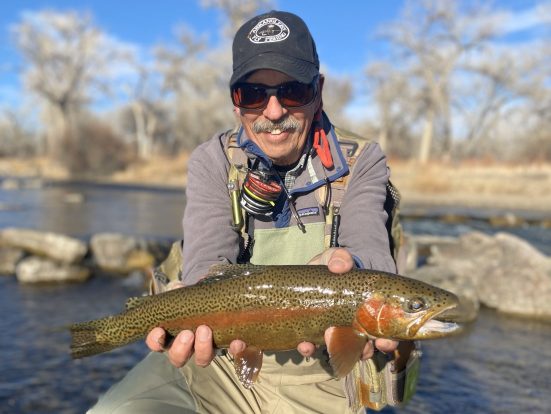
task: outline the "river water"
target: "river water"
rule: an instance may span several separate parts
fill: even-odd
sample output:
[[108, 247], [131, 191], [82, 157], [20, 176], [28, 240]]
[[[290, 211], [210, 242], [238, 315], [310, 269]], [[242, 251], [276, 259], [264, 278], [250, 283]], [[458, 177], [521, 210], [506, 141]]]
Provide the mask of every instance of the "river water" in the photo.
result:
[[[142, 294], [141, 280], [97, 277], [82, 285], [28, 286], [18, 284], [13, 277], [0, 277], [0, 328], [2, 335], [0, 342], [0, 413], [83, 413], [113, 382], [118, 380], [147, 352], [144, 343], [139, 343], [95, 357], [74, 361], [69, 358], [69, 335], [62, 327], [76, 321], [91, 319], [120, 311], [127, 297]], [[479, 318], [465, 334], [455, 338], [424, 342], [423, 347], [424, 354], [418, 392], [406, 408], [398, 410], [386, 409], [384, 413], [551, 413], [551, 323], [502, 316], [490, 310], [483, 310]], [[180, 237], [180, 222], [184, 201], [183, 192], [130, 187], [64, 185], [22, 190], [0, 190], [0, 228], [13, 226], [60, 232], [85, 239], [98, 232], [112, 231], [156, 239], [176, 239]], [[413, 234], [457, 235], [474, 230], [492, 233], [503, 229], [492, 228], [479, 219], [454, 225], [431, 220], [405, 221], [405, 229]], [[526, 239], [545, 253], [551, 256], [551, 230], [533, 226], [525, 226], [510, 231]]]

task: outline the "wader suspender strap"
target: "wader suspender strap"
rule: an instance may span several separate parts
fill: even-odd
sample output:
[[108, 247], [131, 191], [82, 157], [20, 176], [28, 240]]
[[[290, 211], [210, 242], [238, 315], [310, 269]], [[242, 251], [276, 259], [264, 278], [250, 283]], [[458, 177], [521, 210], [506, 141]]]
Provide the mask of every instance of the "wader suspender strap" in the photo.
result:
[[328, 190], [327, 186], [320, 187], [317, 191], [316, 196], [320, 205], [325, 206], [327, 200], [329, 200], [328, 207], [324, 208], [325, 220], [325, 235], [324, 244], [326, 248], [339, 246], [338, 241], [338, 234], [340, 222], [340, 209], [347, 187], [349, 177], [352, 175], [354, 166], [358, 156], [369, 141], [362, 138], [351, 133], [346, 132], [337, 127], [334, 127], [340, 146], [350, 170], [347, 175], [338, 179], [331, 183], [329, 189], [330, 193], [326, 194]]
[[[323, 206], [329, 199], [329, 207], [324, 209], [325, 219], [325, 238], [324, 243], [326, 248], [339, 246], [338, 241], [338, 230], [340, 222], [340, 208], [347, 188], [349, 177], [352, 176], [357, 158], [365, 147], [370, 141], [353, 133], [334, 127], [341, 150], [345, 157], [350, 170], [349, 174], [331, 183], [329, 190], [329, 195], [326, 194], [327, 190], [326, 186], [318, 188], [316, 195], [319, 203]], [[386, 187], [386, 197], [384, 208], [388, 215], [386, 226], [389, 237], [389, 245], [392, 256], [397, 266], [398, 272], [405, 270], [406, 260], [406, 249], [401, 248], [405, 243], [401, 224], [399, 218], [399, 212], [400, 194], [397, 188], [389, 181]]]
[[242, 149], [238, 147], [236, 139], [239, 128], [228, 130], [224, 135], [224, 149], [229, 163], [228, 182], [227, 186], [230, 198], [232, 210], [232, 227], [241, 233], [240, 252], [237, 263], [247, 263], [252, 255], [252, 248], [254, 243], [253, 234], [254, 232], [252, 216], [240, 207], [240, 191], [246, 175], [248, 166], [248, 158]]

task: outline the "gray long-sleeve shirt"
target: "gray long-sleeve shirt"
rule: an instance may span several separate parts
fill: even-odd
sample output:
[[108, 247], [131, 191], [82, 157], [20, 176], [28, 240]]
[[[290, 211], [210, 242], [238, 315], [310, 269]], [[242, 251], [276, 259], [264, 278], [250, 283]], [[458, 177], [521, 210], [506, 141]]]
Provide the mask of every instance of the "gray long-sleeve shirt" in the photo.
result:
[[[186, 192], [187, 202], [183, 220], [184, 233], [183, 256], [184, 263], [182, 280], [188, 285], [195, 283], [204, 276], [211, 265], [219, 263], [236, 263], [239, 253], [239, 232], [233, 229], [231, 205], [227, 187], [229, 164], [224, 148], [227, 134], [216, 135], [193, 151], [188, 164], [188, 182]], [[395, 272], [395, 264], [390, 254], [388, 236], [385, 226], [387, 215], [383, 207], [386, 196], [386, 185], [389, 179], [389, 172], [383, 152], [376, 143], [368, 143], [358, 156], [340, 209], [341, 221], [338, 240], [341, 247], [346, 247], [362, 267]], [[317, 208], [318, 214], [312, 214], [319, 205], [315, 195], [316, 189], [324, 184], [326, 175], [331, 181], [349, 173], [333, 128], [328, 128], [328, 136], [335, 165], [331, 171], [324, 171], [318, 156], [309, 157], [309, 164], [296, 179], [292, 191], [298, 211], [309, 211], [302, 221], [310, 222], [323, 221], [322, 208]], [[263, 220], [254, 221], [255, 228], [282, 227], [281, 220]], [[247, 152], [256, 148], [241, 130], [237, 142]], [[282, 225], [295, 226], [296, 222], [292, 218]]]

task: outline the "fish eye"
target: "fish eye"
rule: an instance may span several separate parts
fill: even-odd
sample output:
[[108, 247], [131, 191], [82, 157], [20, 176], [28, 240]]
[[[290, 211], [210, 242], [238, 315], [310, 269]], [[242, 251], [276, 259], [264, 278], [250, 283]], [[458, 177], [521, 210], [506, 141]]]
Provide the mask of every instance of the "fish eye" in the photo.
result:
[[424, 309], [426, 304], [425, 300], [421, 298], [414, 298], [409, 300], [408, 300], [406, 305], [407, 307], [407, 311], [410, 312], [418, 312]]

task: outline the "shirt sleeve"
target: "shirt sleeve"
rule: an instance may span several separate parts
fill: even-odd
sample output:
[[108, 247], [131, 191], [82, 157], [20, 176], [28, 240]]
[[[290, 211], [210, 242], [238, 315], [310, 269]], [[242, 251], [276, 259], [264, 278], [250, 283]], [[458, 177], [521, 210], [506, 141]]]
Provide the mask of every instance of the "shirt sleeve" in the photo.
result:
[[184, 235], [182, 281], [187, 285], [194, 284], [206, 275], [209, 267], [214, 264], [227, 263], [235, 263], [239, 253], [239, 233], [231, 226], [231, 206], [227, 188], [228, 172], [229, 164], [225, 156], [220, 137], [215, 137], [194, 150], [189, 159], [186, 192], [186, 204], [183, 220]]
[[358, 157], [348, 184], [341, 207], [341, 222], [339, 234], [339, 244], [349, 250], [356, 262], [366, 268], [396, 273], [396, 266], [390, 252], [386, 223], [388, 215], [384, 209], [384, 205], [386, 197], [386, 186], [389, 180], [390, 172], [386, 162], [386, 158], [378, 144], [372, 142], [364, 148]]

